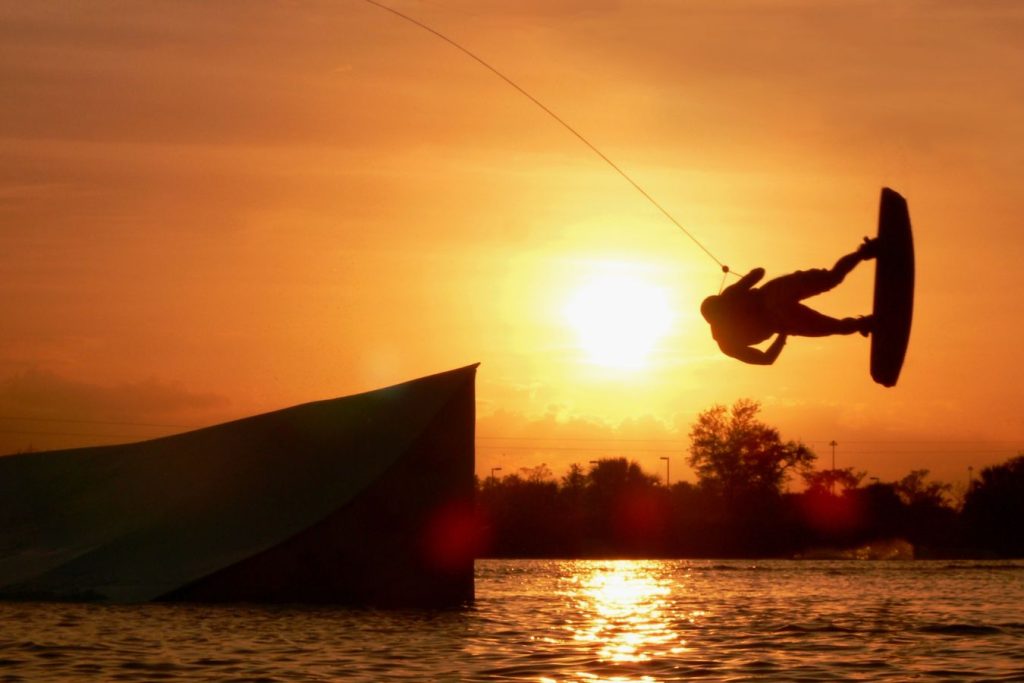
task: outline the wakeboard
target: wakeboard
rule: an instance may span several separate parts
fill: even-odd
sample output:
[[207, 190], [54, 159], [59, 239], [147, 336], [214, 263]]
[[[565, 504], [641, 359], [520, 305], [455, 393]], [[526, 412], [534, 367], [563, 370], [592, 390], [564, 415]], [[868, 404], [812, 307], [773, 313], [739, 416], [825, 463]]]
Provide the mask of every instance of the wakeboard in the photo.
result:
[[874, 322], [871, 335], [870, 372], [874, 381], [886, 387], [895, 387], [903, 365], [908, 345], [912, 321], [915, 272], [914, 252], [909, 212], [906, 200], [898, 193], [889, 188], [883, 188], [881, 194], [877, 235], [878, 239], [874, 288], [873, 313]]

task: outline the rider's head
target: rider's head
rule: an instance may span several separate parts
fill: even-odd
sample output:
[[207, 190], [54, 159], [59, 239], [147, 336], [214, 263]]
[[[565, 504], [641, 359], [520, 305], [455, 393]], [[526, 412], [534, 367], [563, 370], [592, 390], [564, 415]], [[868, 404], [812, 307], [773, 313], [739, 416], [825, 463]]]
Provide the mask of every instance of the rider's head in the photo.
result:
[[700, 308], [702, 314], [706, 321], [711, 322], [715, 318], [716, 318], [720, 309], [720, 297], [715, 294], [704, 299]]

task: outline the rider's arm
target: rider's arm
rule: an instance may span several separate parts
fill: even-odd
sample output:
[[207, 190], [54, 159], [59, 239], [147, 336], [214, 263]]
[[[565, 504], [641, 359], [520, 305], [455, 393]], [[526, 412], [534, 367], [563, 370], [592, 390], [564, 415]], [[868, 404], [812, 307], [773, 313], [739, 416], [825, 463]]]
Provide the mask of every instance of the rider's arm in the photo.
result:
[[749, 346], [735, 346], [719, 345], [724, 353], [732, 357], [749, 364], [760, 365], [769, 365], [773, 364], [779, 355], [786, 342], [786, 335], [779, 334], [766, 351], [762, 351], [756, 348]]
[[765, 274], [765, 268], [759, 267], [752, 270], [735, 283], [724, 289], [722, 293], [723, 295], [740, 290], [749, 290], [755, 284], [763, 278]]

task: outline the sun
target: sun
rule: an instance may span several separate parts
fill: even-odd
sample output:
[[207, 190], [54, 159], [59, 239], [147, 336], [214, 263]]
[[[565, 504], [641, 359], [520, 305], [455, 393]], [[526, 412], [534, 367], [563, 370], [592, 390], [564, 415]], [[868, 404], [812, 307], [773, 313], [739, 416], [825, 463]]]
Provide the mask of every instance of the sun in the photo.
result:
[[564, 308], [565, 320], [577, 335], [579, 344], [588, 361], [604, 367], [622, 369], [638, 369], [646, 366], [650, 355], [658, 343], [670, 330], [674, 317], [666, 291], [640, 274], [623, 269], [609, 269], [592, 275], [572, 292]]

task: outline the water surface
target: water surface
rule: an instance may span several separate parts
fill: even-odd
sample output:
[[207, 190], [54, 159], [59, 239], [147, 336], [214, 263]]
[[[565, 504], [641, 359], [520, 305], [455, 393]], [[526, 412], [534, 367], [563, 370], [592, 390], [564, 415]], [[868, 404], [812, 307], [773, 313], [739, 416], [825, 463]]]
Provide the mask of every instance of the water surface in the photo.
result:
[[0, 603], [0, 681], [107, 680], [344, 681], [493, 681], [839, 680], [947, 679], [1024, 680], [1024, 562], [687, 561], [490, 561], [477, 562], [477, 602], [469, 609], [446, 611], [383, 611], [330, 608], [145, 605], [130, 606]]

